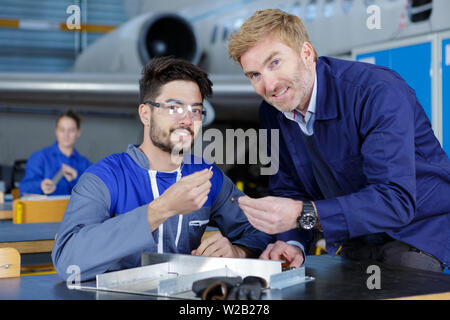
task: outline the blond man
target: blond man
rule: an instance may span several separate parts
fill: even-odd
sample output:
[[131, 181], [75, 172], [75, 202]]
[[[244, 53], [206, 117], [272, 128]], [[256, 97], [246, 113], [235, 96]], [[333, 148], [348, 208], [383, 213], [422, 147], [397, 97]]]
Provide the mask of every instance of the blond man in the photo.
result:
[[279, 152], [279, 171], [268, 180], [270, 196], [260, 199], [239, 197], [239, 204], [253, 226], [257, 229], [270, 234], [278, 234], [279, 241], [267, 247], [261, 257], [289, 261], [292, 266], [299, 266], [304, 260], [301, 250], [288, 241], [297, 241], [304, 245], [307, 253], [315, 231], [323, 231], [329, 254], [339, 253], [354, 260], [371, 259], [385, 263], [441, 272], [450, 262], [450, 198], [442, 195], [450, 193], [450, 161], [434, 135], [429, 121], [414, 92], [398, 74], [391, 70], [379, 66], [318, 56], [300, 18], [276, 9], [256, 11], [230, 39], [228, 49], [230, 57], [240, 65], [256, 91], [264, 100], [260, 106], [260, 124], [262, 128], [280, 130]]

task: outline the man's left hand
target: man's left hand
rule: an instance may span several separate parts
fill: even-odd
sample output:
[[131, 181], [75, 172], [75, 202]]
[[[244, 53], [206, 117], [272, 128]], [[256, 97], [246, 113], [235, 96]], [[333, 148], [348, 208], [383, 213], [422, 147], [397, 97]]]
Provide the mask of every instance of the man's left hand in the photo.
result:
[[295, 245], [291, 245], [283, 241], [278, 240], [277, 242], [269, 244], [259, 258], [264, 259], [282, 261], [286, 261], [289, 267], [292, 268], [292, 267], [299, 268], [303, 264], [304, 260], [304, 255], [301, 249]]
[[243, 258], [247, 256], [247, 252], [239, 246], [234, 245], [225, 237], [219, 232], [218, 232], [203, 240], [199, 247], [191, 252], [192, 255], [198, 255], [214, 257], [222, 257], [239, 258]]
[[303, 203], [304, 202], [287, 198], [270, 196], [258, 199], [254, 199], [247, 196], [243, 196], [238, 199], [239, 205], [254, 228], [268, 234], [275, 234], [284, 232], [295, 228], [298, 226], [297, 219], [300, 215], [303, 209]]

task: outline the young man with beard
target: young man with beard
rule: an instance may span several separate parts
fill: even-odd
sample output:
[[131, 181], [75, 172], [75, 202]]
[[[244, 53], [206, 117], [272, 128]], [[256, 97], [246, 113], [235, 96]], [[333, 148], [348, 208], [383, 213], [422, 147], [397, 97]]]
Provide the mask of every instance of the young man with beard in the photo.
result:
[[[52, 253], [53, 262], [60, 276], [65, 279], [70, 275], [66, 272], [68, 265], [79, 265], [82, 280], [90, 279], [103, 272], [139, 266], [142, 252], [177, 253], [222, 257], [257, 257], [271, 240], [270, 236], [254, 229], [236, 203], [231, 203], [230, 198], [243, 195], [225, 175], [215, 166], [186, 153], [191, 147], [205, 115], [203, 108], [203, 99], [211, 94], [212, 83], [204, 72], [187, 61], [171, 58], [158, 58], [152, 60], [144, 69], [140, 84], [140, 98], [139, 115], [144, 127], [143, 143], [138, 146], [129, 145], [126, 152], [110, 155], [88, 169], [74, 189], [58, 233]], [[204, 231], [210, 221], [219, 226], [220, 232], [200, 243]]]
[[305, 244], [311, 241], [312, 230], [323, 230], [328, 252], [333, 254], [339, 251], [345, 257], [357, 260], [370, 259], [384, 263], [440, 272], [450, 263], [450, 162], [434, 134], [429, 121], [414, 92], [398, 74], [393, 71], [376, 65], [317, 56], [301, 19], [277, 9], [269, 9], [255, 12], [230, 39], [228, 48], [231, 59], [239, 63], [256, 91], [264, 100], [260, 107], [260, 123], [262, 128], [280, 130], [279, 153], [279, 171], [269, 179], [269, 191], [273, 196], [261, 199], [239, 198], [239, 204], [254, 227], [270, 234], [282, 233], [275, 244], [270, 244], [261, 256], [292, 261], [291, 265], [298, 266], [298, 261], [291, 259], [302, 255], [298, 248], [281, 241], [297, 239]]

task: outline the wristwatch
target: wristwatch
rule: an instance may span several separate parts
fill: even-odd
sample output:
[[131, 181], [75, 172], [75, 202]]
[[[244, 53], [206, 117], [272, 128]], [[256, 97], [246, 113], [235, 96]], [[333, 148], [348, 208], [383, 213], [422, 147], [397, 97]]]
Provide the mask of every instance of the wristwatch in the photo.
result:
[[314, 207], [310, 201], [304, 201], [303, 204], [303, 210], [301, 214], [297, 219], [298, 224], [298, 228], [301, 230], [312, 230], [317, 224], [317, 218], [315, 212]]

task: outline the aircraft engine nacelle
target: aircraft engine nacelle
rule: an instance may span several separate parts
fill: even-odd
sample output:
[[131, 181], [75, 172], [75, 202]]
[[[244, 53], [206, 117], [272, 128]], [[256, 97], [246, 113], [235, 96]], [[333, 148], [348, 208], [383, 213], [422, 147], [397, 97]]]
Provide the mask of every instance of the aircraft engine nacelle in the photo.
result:
[[118, 28], [99, 39], [80, 54], [75, 63], [73, 71], [77, 72], [116, 73], [140, 73], [143, 66], [153, 58], [161, 56], [172, 56], [185, 59], [195, 64], [198, 64], [201, 54], [197, 38], [190, 24], [181, 16], [174, 14], [161, 14], [155, 15], [150, 13], [141, 15], [129, 21]]

